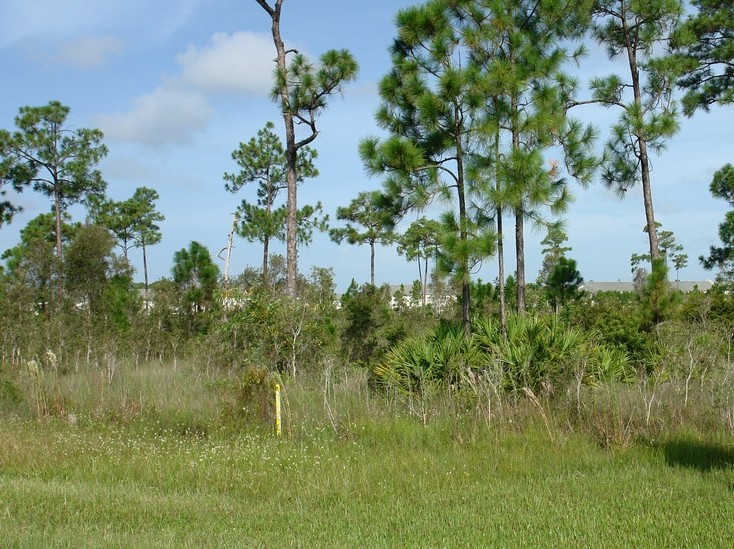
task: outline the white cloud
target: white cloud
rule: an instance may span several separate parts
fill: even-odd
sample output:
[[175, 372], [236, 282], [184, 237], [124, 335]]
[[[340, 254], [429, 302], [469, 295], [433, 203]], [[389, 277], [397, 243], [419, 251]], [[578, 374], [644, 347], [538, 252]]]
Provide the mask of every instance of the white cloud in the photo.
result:
[[177, 56], [177, 61], [182, 69], [181, 82], [208, 93], [244, 93], [267, 94], [273, 86], [274, 50], [271, 38], [263, 34], [238, 32], [233, 34], [219, 33], [213, 35], [208, 44], [200, 49], [192, 46], [185, 52]]
[[109, 35], [104, 36], [90, 36], [81, 38], [62, 44], [58, 47], [58, 51], [54, 58], [58, 61], [65, 64], [85, 69], [98, 67], [104, 64], [108, 57], [121, 53], [123, 48], [123, 43], [119, 38]]
[[212, 114], [212, 110], [202, 95], [164, 85], [147, 94], [134, 99], [132, 111], [98, 116], [94, 124], [103, 130], [106, 137], [113, 140], [130, 141], [156, 147], [172, 144], [182, 144], [191, 143], [193, 135], [206, 127]]
[[134, 99], [131, 111], [99, 116], [95, 122], [109, 139], [134, 142], [158, 147], [170, 144], [188, 143], [196, 133], [205, 129], [213, 112], [208, 100], [211, 95], [222, 94], [247, 94], [266, 95], [272, 86], [273, 56], [272, 45], [265, 35], [241, 32], [230, 35], [222, 33], [215, 34], [203, 48], [192, 47], [175, 58], [182, 70], [177, 74], [165, 78], [160, 86], [152, 92]]

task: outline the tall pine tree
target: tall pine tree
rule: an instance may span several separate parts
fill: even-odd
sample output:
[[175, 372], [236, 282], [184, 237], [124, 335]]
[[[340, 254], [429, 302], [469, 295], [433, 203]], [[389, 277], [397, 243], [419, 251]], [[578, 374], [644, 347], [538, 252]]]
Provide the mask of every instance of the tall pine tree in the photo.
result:
[[[271, 18], [271, 31], [276, 51], [276, 82], [272, 96], [281, 109], [285, 128], [286, 140], [287, 219], [286, 224], [287, 268], [287, 292], [294, 299], [297, 294], [297, 255], [299, 210], [297, 203], [298, 169], [297, 161], [299, 150], [313, 142], [317, 136], [317, 118], [326, 107], [330, 96], [340, 93], [344, 83], [355, 80], [358, 70], [358, 66], [352, 55], [346, 50], [329, 50], [321, 56], [319, 65], [315, 66], [302, 54], [293, 49], [287, 49], [281, 34], [281, 20], [283, 0], [254, 0]], [[302, 135], [297, 135], [297, 127], [305, 129]]]

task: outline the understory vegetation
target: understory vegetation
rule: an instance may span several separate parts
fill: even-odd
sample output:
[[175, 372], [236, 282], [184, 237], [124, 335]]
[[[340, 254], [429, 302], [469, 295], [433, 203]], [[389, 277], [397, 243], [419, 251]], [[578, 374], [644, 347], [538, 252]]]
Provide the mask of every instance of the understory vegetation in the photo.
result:
[[[713, 438], [734, 434], [734, 358], [732, 354], [732, 297], [716, 287], [708, 293], [695, 291], [672, 300], [661, 323], [651, 323], [645, 311], [645, 294], [597, 293], [567, 303], [557, 315], [539, 293], [529, 292], [530, 311], [524, 315], [510, 314], [503, 327], [497, 316], [496, 290], [487, 285], [469, 334], [464, 331], [457, 302], [448, 298], [441, 307], [413, 305], [401, 290], [354, 285], [338, 300], [329, 270], [315, 269], [310, 277], [300, 279], [301, 297], [295, 301], [285, 295], [283, 271], [276, 260], [265, 282], [255, 270], [216, 289], [205, 307], [191, 307], [184, 292], [160, 282], [145, 307], [130, 294], [121, 310], [115, 301], [96, 310], [60, 302], [40, 311], [10, 283], [4, 284], [0, 351], [0, 410], [4, 416], [25, 420], [63, 419], [108, 424], [155, 421], [183, 431], [205, 432], [222, 427], [261, 433], [272, 431], [274, 384], [282, 386], [285, 405], [283, 423], [286, 436], [298, 436], [307, 421], [340, 436], [349, 431], [353, 413], [363, 418], [402, 417], [425, 426], [454, 418], [489, 431], [520, 430], [527, 418], [541, 419], [551, 440], [573, 434], [587, 434], [603, 446], [623, 445], [685, 432]], [[296, 406], [292, 398], [297, 394], [311, 402]]]
[[[314, 546], [604, 546], [612, 535], [623, 544], [680, 546], [692, 540], [706, 546], [725, 546], [732, 535], [730, 498], [720, 496], [734, 486], [734, 358], [732, 354], [732, 297], [719, 289], [676, 296], [659, 324], [650, 323], [642, 294], [596, 293], [568, 302], [559, 312], [531, 285], [526, 315], [509, 315], [504, 330], [498, 319], [496, 290], [485, 283], [470, 333], [465, 333], [456, 301], [418, 307], [403, 290], [353, 285], [338, 301], [329, 270], [318, 270], [300, 281], [300, 300], [287, 298], [278, 260], [265, 281], [255, 270], [216, 288], [204, 307], [191, 307], [175, 285], [156, 283], [147, 303], [119, 309], [119, 301], [104, 301], [96, 310], [52, 301], [40, 311], [11, 284], [4, 285], [0, 350], [0, 489], [2, 496], [0, 535], [8, 547], [45, 546], [171, 547]], [[274, 387], [281, 387], [282, 436], [275, 437]]]

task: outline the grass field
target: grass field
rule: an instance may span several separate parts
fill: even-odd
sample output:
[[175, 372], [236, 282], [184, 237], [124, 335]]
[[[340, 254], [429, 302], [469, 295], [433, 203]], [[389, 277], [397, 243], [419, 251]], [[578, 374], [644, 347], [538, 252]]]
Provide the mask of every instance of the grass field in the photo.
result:
[[151, 423], [127, 426], [74, 424], [66, 420], [31, 421], [3, 420], [0, 432], [0, 546], [21, 548], [38, 547], [730, 547], [734, 536], [734, 444], [730, 441], [704, 443], [689, 437], [610, 450], [571, 434], [551, 441], [541, 425], [518, 432], [500, 434], [487, 430], [465, 437], [455, 424], [437, 422], [426, 427], [415, 421], [400, 418], [356, 425], [340, 437], [325, 429], [278, 439], [266, 434], [248, 434], [225, 428], [204, 434], [186, 433]]

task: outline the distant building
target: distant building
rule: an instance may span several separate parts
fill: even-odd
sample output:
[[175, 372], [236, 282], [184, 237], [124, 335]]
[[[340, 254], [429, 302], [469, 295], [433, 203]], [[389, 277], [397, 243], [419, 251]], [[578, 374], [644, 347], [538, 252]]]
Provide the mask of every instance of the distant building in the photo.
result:
[[[635, 292], [635, 287], [633, 282], [624, 282], [620, 281], [614, 282], [605, 282], [585, 281], [579, 288], [591, 294], [599, 292]], [[704, 292], [709, 291], [714, 286], [714, 281], [709, 280], [703, 281], [670, 281], [671, 288], [687, 293], [697, 290]]]
[[[407, 285], [386, 284], [381, 287], [388, 292], [389, 300], [389, 306], [394, 309], [413, 308], [422, 307], [422, 297], [413, 294], [413, 284]], [[440, 314], [442, 310], [454, 303], [458, 300], [456, 295], [448, 291], [439, 295], [438, 300], [432, 291], [432, 287], [429, 284], [425, 298], [425, 303], [427, 307], [432, 307], [437, 314]], [[342, 296], [340, 296], [335, 303], [337, 309], [342, 309]]]

